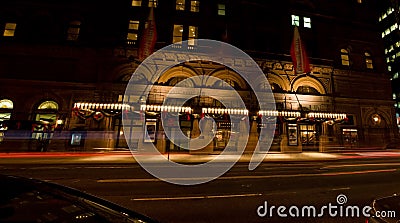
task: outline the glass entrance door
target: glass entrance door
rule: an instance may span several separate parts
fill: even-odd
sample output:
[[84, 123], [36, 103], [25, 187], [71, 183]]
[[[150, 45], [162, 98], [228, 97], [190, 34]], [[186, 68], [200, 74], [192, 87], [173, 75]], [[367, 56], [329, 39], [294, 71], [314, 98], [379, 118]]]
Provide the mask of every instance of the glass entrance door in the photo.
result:
[[316, 125], [314, 124], [302, 124], [300, 125], [299, 126], [300, 134], [300, 138], [302, 146], [303, 146], [303, 150], [318, 150], [318, 146], [317, 148], [318, 142], [318, 133], [316, 129]]

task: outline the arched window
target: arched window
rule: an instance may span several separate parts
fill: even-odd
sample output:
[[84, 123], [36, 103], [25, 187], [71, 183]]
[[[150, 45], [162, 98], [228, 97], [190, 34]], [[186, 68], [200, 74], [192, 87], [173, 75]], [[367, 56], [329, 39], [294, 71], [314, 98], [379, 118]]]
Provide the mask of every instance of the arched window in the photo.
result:
[[222, 80], [231, 86], [231, 87], [235, 88], [236, 86], [236, 85], [235, 81], [234, 81], [230, 79], [224, 79]]
[[36, 116], [35, 120], [38, 121], [46, 122], [47, 123], [55, 123], [57, 116], [58, 108], [58, 104], [54, 101], [44, 101], [37, 107], [36, 112]]
[[41, 103], [36, 107], [35, 111], [36, 115], [35, 114], [35, 119], [39, 124], [35, 128], [33, 133], [32, 134], [32, 139], [50, 139], [52, 138], [57, 119], [59, 106], [57, 105], [59, 104], [54, 101], [52, 101], [48, 100]]
[[302, 94], [311, 94], [318, 95], [321, 93], [313, 87], [306, 85], [302, 85], [304, 86], [299, 86], [296, 92]]
[[181, 77], [177, 76], [179, 77], [174, 77], [169, 80], [168, 82], [168, 86], [174, 86], [180, 82], [186, 79], [185, 77]]
[[13, 102], [11, 100], [7, 99], [4, 99], [0, 100], [0, 131], [2, 127], [1, 121], [9, 120], [11, 118], [11, 114], [13, 107]]
[[1, 101], [0, 99], [0, 108], [3, 109], [13, 109], [13, 102], [10, 100], [6, 99], [2, 99]]
[[48, 109], [51, 110], [58, 110], [58, 104], [56, 102], [52, 101], [46, 101], [42, 103], [38, 106], [38, 110]]
[[349, 66], [350, 65], [349, 52], [347, 49], [341, 49], [341, 64], [345, 66]]
[[228, 78], [222, 78], [222, 79], [217, 81], [213, 84], [213, 88], [214, 87], [222, 89], [233, 88], [239, 90], [240, 90], [240, 86], [233, 80]]
[[75, 20], [73, 22], [72, 20], [69, 24], [67, 32], [67, 40], [71, 41], [75, 41], [78, 40], [80, 32], [81, 22], [82, 21]]
[[371, 54], [369, 52], [365, 52], [364, 54], [365, 56], [365, 60], [366, 68], [369, 69], [373, 69], [373, 62]]
[[283, 90], [281, 86], [279, 84], [275, 83], [271, 83], [271, 90], [274, 92], [283, 92]]

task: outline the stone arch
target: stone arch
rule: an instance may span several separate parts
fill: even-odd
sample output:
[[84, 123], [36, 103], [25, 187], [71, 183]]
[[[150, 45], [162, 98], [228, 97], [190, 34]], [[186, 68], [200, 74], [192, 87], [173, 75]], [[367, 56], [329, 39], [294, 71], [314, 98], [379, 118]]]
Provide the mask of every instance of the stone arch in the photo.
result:
[[112, 78], [113, 82], [127, 82], [131, 79], [130, 78], [135, 71], [136, 67], [129, 63], [130, 64], [124, 64], [117, 67], [113, 70], [112, 74]]
[[301, 86], [305, 86], [306, 85], [314, 88], [321, 94], [326, 94], [326, 90], [322, 83], [316, 78], [312, 76], [307, 76], [303, 75], [296, 78], [293, 83], [293, 87], [292, 90], [295, 91]]
[[282, 88], [283, 91], [289, 91], [290, 89], [290, 85], [287, 79], [282, 78], [281, 76], [272, 72], [270, 72], [267, 74], [267, 78], [271, 86], [274, 83], [278, 85]]
[[[211, 73], [211, 74], [209, 75], [222, 80], [226, 80], [225, 79], [233, 81], [239, 86], [237, 87], [244, 90], [248, 88], [247, 85], [246, 81], [235, 72], [231, 70], [227, 69], [220, 69]], [[206, 85], [214, 85], [212, 84], [206, 83], [208, 84]]]
[[371, 108], [366, 111], [362, 117], [363, 121], [365, 124], [370, 126], [374, 125], [372, 121], [372, 117], [376, 114], [381, 117], [380, 123], [375, 126], [380, 127], [388, 127], [390, 124], [390, 115], [386, 112], [382, 110], [378, 109], [373, 109]]
[[[29, 97], [22, 106], [18, 106], [18, 110], [25, 109], [26, 111], [30, 111], [32, 112], [36, 111], [38, 107], [42, 102], [47, 101], [53, 101], [57, 103], [58, 105], [58, 111], [64, 113], [70, 111], [71, 107], [69, 107], [70, 105], [66, 98], [62, 97], [58, 94], [54, 92], [46, 92], [45, 95], [44, 95], [40, 93], [36, 93]], [[20, 102], [21, 99], [20, 99], [15, 103]]]
[[170, 80], [175, 77], [181, 77], [188, 78], [193, 77], [199, 75], [195, 70], [189, 67], [180, 65], [178, 66], [176, 66], [169, 69], [162, 74], [160, 76], [158, 80], [156, 81], [160, 84], [165, 84]]

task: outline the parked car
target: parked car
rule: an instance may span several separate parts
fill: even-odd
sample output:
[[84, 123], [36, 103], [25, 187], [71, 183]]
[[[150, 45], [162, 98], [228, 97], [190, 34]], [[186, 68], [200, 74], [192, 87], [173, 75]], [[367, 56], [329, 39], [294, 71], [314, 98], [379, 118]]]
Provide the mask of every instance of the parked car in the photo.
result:
[[379, 198], [374, 200], [372, 204], [371, 217], [368, 222], [371, 223], [400, 223], [400, 195], [396, 194], [390, 196]]
[[152, 223], [157, 221], [146, 216], [120, 206], [108, 201], [68, 187], [48, 182], [20, 177], [3, 175], [0, 175], [1, 188], [0, 193], [0, 222], [83, 222], [87, 223], [94, 222], [115, 222]]

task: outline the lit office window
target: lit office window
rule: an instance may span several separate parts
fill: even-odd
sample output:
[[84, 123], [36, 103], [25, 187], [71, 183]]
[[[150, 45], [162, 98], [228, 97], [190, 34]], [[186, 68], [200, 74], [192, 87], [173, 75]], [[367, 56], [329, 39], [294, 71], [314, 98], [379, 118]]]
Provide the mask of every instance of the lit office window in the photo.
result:
[[294, 26], [299, 26], [300, 24], [300, 17], [296, 15], [291, 15], [291, 24]]
[[305, 17], [303, 19], [304, 27], [307, 28], [311, 28], [311, 18]]
[[127, 37], [127, 43], [130, 44], [136, 44], [136, 43], [138, 39], [139, 21], [134, 20], [130, 20], [129, 23]]
[[362, 2], [362, 0], [357, 0], [357, 3], [361, 4]]
[[140, 7], [142, 3], [142, 0], [132, 0], [132, 6]]
[[155, 7], [153, 8], [157, 7], [157, 0], [149, 0], [148, 5], [148, 7]]
[[225, 4], [218, 4], [218, 15], [226, 15], [226, 9]]
[[185, 10], [185, 0], [176, 0], [176, 6], [175, 6], [177, 11], [181, 11]]
[[341, 49], [341, 61], [342, 65], [347, 66], [351, 65], [350, 64], [349, 57], [349, 51], [345, 49]]
[[80, 31], [81, 22], [79, 21], [71, 21], [69, 24], [69, 26], [67, 32], [67, 40], [74, 41], [78, 40]]
[[200, 2], [198, 1], [191, 1], [191, 7], [190, 11], [193, 12], [199, 12], [199, 6]]
[[189, 46], [193, 46], [197, 44], [196, 40], [198, 37], [198, 27], [194, 26], [189, 26], [188, 43]]
[[365, 52], [365, 59], [366, 67], [369, 69], [373, 69], [373, 63], [371, 54], [367, 52]]
[[184, 11], [185, 9], [185, 0], [176, 0], [176, 10], [180, 11]]
[[172, 43], [174, 43], [181, 42], [183, 37], [183, 25], [174, 25], [173, 34], [173, 39]]
[[8, 37], [13, 37], [15, 35], [16, 25], [18, 24], [14, 23], [7, 23], [6, 22], [4, 31], [3, 36]]

